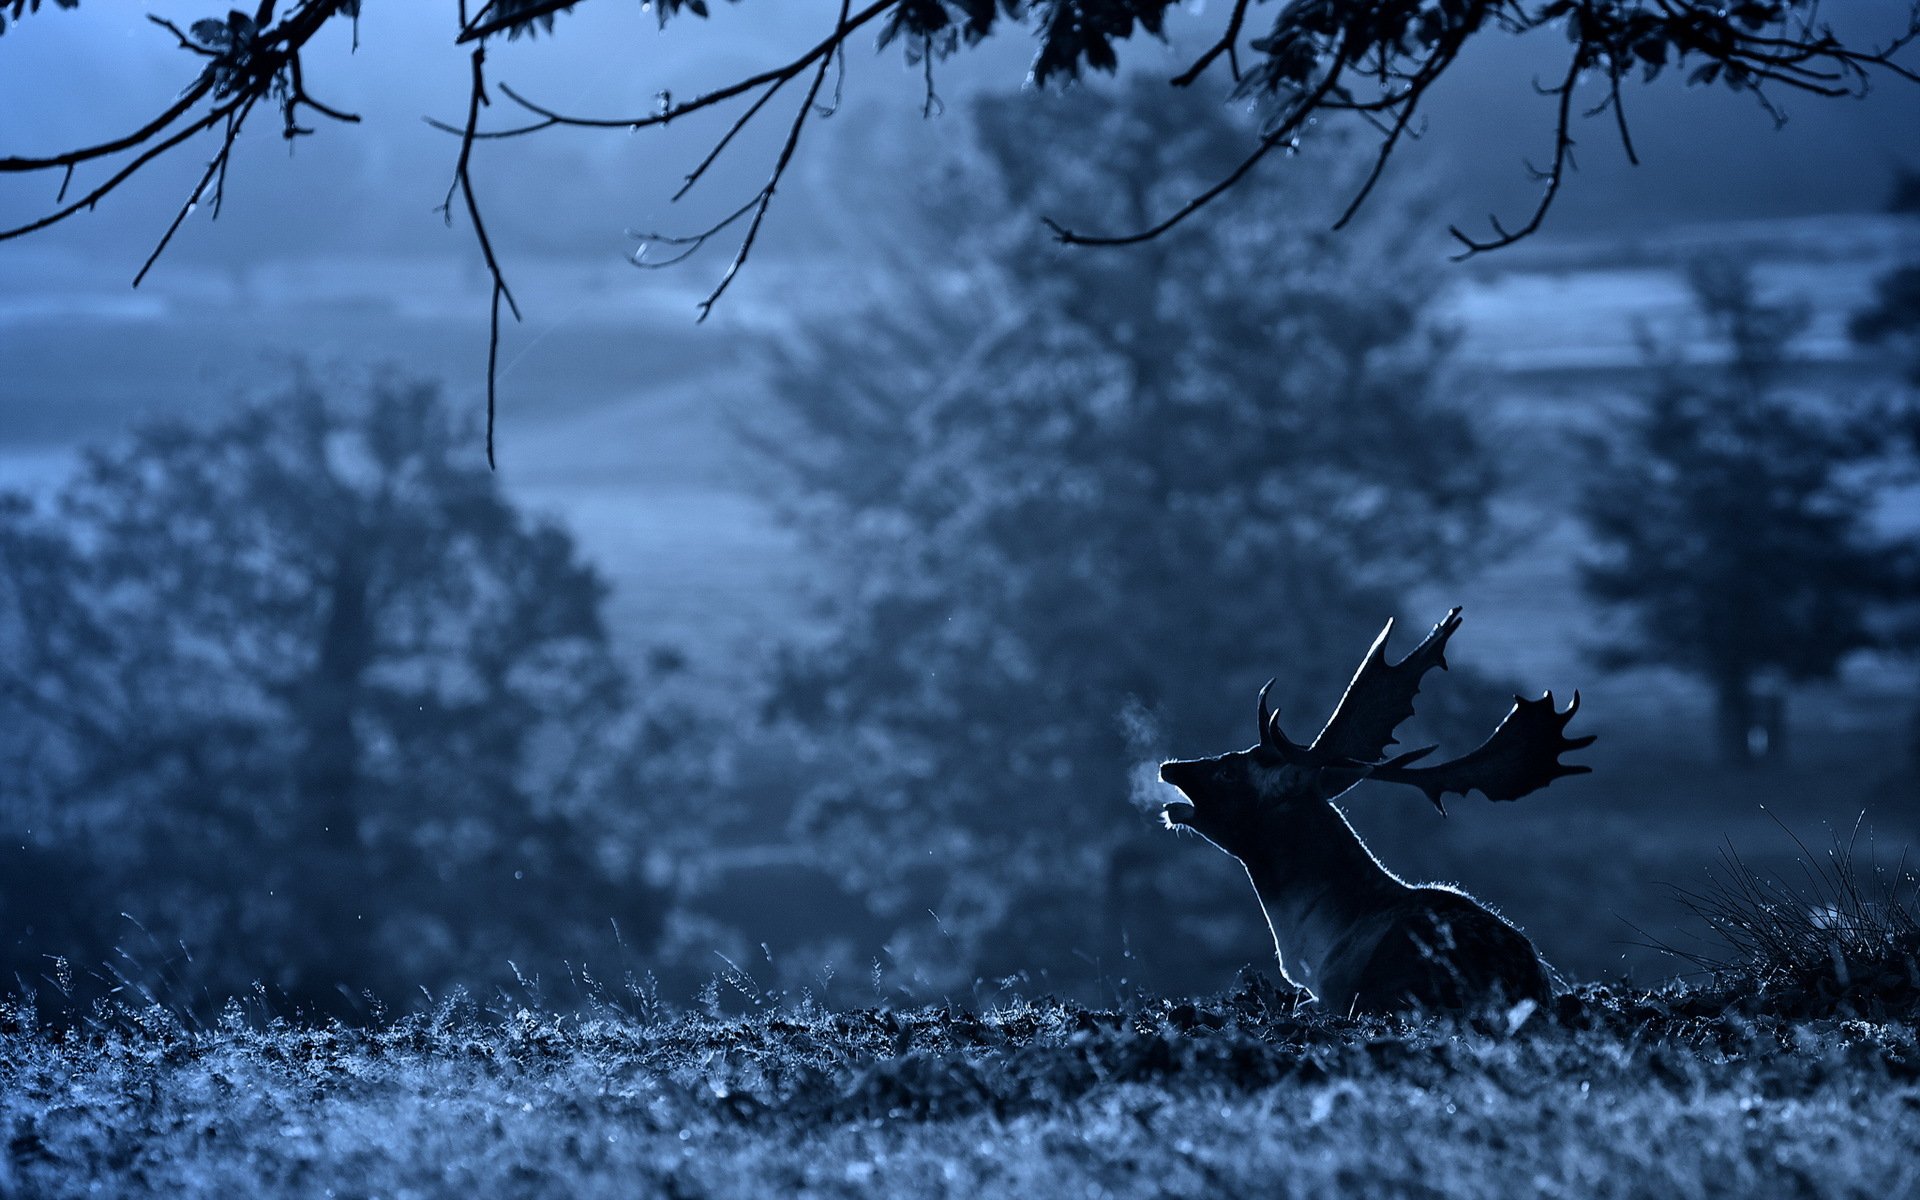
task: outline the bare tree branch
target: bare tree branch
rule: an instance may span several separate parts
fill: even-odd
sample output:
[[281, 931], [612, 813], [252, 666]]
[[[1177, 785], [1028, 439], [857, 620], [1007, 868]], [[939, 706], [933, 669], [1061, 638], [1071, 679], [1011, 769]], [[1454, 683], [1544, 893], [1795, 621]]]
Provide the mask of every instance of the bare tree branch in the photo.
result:
[[[14, 228], [0, 229], [0, 242], [45, 229], [93, 207], [152, 162], [201, 133], [225, 124], [222, 142], [200, 180], [134, 279], [137, 287], [210, 184], [216, 184], [216, 197], [223, 193], [226, 168], [247, 116], [260, 100], [272, 98], [281, 106], [287, 138], [306, 132], [295, 123], [294, 114], [302, 105], [340, 122], [357, 123], [359, 118], [313, 100], [305, 91], [300, 52], [338, 10], [338, 0], [305, 0], [283, 22], [257, 29], [250, 41], [219, 48], [199, 43], [172, 22], [152, 17], [154, 24], [172, 34], [186, 50], [208, 61], [187, 89], [156, 117], [128, 135], [49, 156], [0, 158], [0, 174], [21, 174], [58, 169], [64, 174], [53, 212]], [[141, 147], [145, 148], [99, 185], [71, 204], [64, 202], [75, 167]], [[204, 114], [176, 128], [178, 123], [210, 96], [215, 102]], [[272, 4], [264, 1], [255, 12], [260, 25], [271, 18]]]
[[[796, 113], [768, 181], [747, 206], [724, 219], [721, 223], [694, 237], [687, 254], [691, 253], [715, 233], [750, 212], [749, 224], [734, 257], [720, 280], [698, 307], [698, 321], [704, 322], [715, 304], [730, 286], [752, 253], [761, 227], [780, 182], [791, 162], [805, 124], [810, 116], [817, 115], [816, 100], [835, 56], [830, 50], [819, 62], [806, 96]], [[850, 0], [841, 0], [835, 39], [829, 39], [834, 46], [843, 41], [849, 20]]]
[[451, 224], [451, 207], [456, 189], [462, 197], [491, 281], [487, 387], [486, 451], [489, 467], [495, 467], [494, 442], [501, 304], [503, 299], [516, 322], [523, 319], [495, 254], [473, 187], [470, 170], [471, 156], [481, 108], [491, 103], [486, 96], [485, 68], [485, 48], [484, 44], [475, 47], [471, 55], [471, 82], [466, 130], [447, 197], [439, 209]]
[[12, 157], [0, 158], [0, 173], [20, 173], [73, 166], [98, 158], [112, 155], [145, 143], [159, 134], [203, 99], [212, 86], [212, 79], [204, 74], [184, 92], [177, 101], [145, 125], [124, 136], [110, 141], [41, 158]]
[[1576, 46], [1564, 79], [1553, 91], [1559, 96], [1555, 128], [1555, 145], [1551, 167], [1542, 174], [1546, 187], [1529, 220], [1517, 230], [1508, 231], [1495, 215], [1488, 220], [1497, 235], [1491, 240], [1475, 240], [1453, 225], [1448, 232], [1466, 248], [1454, 257], [1454, 261], [1461, 261], [1474, 255], [1509, 246], [1535, 233], [1544, 220], [1561, 186], [1574, 142], [1570, 133], [1572, 98], [1584, 63], [1582, 50]]
[[1235, 0], [1227, 25], [1221, 37], [1185, 71], [1169, 80], [1173, 87], [1187, 87], [1201, 77], [1212, 63], [1224, 52], [1228, 57], [1230, 77], [1237, 83], [1241, 78], [1236, 48], [1248, 6], [1249, 0]]
[[1282, 121], [1262, 136], [1256, 149], [1228, 174], [1190, 199], [1170, 216], [1137, 232], [1119, 235], [1089, 235], [1076, 233], [1049, 217], [1042, 220], [1062, 244], [1089, 246], [1116, 246], [1136, 244], [1157, 238], [1193, 216], [1236, 186], [1273, 150], [1291, 142], [1321, 101], [1334, 92], [1344, 65], [1336, 63], [1317, 87], [1293, 104]]
[[835, 27], [835, 31], [789, 62], [704, 93], [689, 101], [662, 106], [659, 110], [645, 115], [624, 117], [584, 117], [565, 114], [525, 98], [503, 85], [501, 92], [541, 119], [522, 127], [478, 135], [491, 138], [521, 136], [551, 127], [622, 129], [630, 131], [664, 125], [685, 116], [735, 98], [768, 84], [790, 80], [841, 47], [849, 34], [899, 5], [902, 0], [876, 0]]
[[186, 201], [182, 204], [168, 228], [134, 277], [132, 286], [138, 288], [188, 215], [194, 211], [207, 187], [217, 180], [216, 200], [214, 215], [218, 215], [219, 208], [218, 199], [223, 196], [225, 169], [233, 147], [246, 118], [253, 106], [255, 100], [249, 99], [240, 109], [228, 117], [226, 130], [220, 147]]

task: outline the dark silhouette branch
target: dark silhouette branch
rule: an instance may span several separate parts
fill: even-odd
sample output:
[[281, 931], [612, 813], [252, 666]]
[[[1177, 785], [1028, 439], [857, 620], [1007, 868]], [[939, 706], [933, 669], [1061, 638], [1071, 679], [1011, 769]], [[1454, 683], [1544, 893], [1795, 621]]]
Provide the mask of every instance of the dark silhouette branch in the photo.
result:
[[[751, 217], [746, 231], [733, 259], [718, 283], [700, 304], [698, 321], [704, 322], [715, 304], [729, 287], [750, 256], [778, 186], [790, 164], [808, 117], [816, 112], [816, 101], [834, 56], [830, 51], [819, 63], [806, 97], [796, 114], [768, 181], [751, 203]], [[841, 0], [836, 35], [843, 41], [849, 17], [849, 0]]]
[[717, 160], [732, 141], [753, 119], [764, 105], [776, 95], [787, 80], [783, 78], [773, 81], [763, 92], [729, 127], [722, 137], [718, 139], [706, 155], [686, 176], [681, 187], [672, 195], [672, 200], [676, 201], [684, 197]]
[[[35, 233], [92, 208], [152, 162], [201, 133], [225, 125], [220, 145], [195, 187], [133, 280], [137, 287], [210, 185], [214, 188], [216, 215], [231, 154], [248, 116], [257, 103], [270, 98], [280, 105], [287, 139], [309, 132], [298, 126], [293, 116], [302, 105], [342, 123], [357, 123], [359, 118], [312, 99], [305, 91], [300, 52], [338, 10], [338, 0], [307, 0], [280, 23], [257, 29], [247, 41], [235, 40], [220, 48], [198, 41], [169, 20], [150, 18], [155, 25], [173, 35], [183, 48], [207, 61], [188, 88], [156, 117], [127, 135], [50, 156], [0, 158], [0, 174], [22, 174], [59, 169], [63, 178], [52, 212], [14, 228], [0, 229], [0, 241]], [[65, 203], [75, 167], [143, 147], [137, 155], [76, 201]], [[215, 102], [206, 112], [176, 128], [177, 124], [210, 96]], [[272, 4], [264, 1], [254, 13], [257, 26], [271, 20]]]
[[440, 209], [447, 223], [451, 225], [453, 200], [456, 190], [462, 197], [491, 281], [487, 385], [486, 451], [489, 467], [495, 467], [494, 442], [501, 304], [503, 299], [516, 322], [522, 318], [495, 253], [472, 185], [470, 163], [481, 108], [490, 104], [486, 94], [484, 45], [474, 47], [471, 57], [470, 93], [466, 129], [447, 196]]
[[[1731, 9], [1683, 0], [1454, 0], [1436, 7], [1417, 0], [1378, 4], [1339, 0], [1280, 12], [1271, 34], [1250, 43], [1261, 59], [1243, 73], [1239, 48], [1251, 2], [1234, 0], [1221, 33], [1173, 83], [1190, 87], [1224, 57], [1229, 75], [1251, 91], [1291, 90], [1297, 97], [1239, 167], [1169, 218], [1135, 234], [1086, 236], [1048, 222], [1070, 244], [1129, 245], [1172, 229], [1244, 179], [1266, 155], [1301, 132], [1317, 111], [1380, 114], [1381, 154], [1357, 201], [1364, 203], [1411, 124], [1426, 88], [1454, 64], [1465, 41], [1489, 25], [1513, 35], [1564, 23], [1585, 64], [1606, 63], [1610, 105], [1628, 158], [1638, 162], [1621, 101], [1621, 80], [1642, 60], [1657, 70], [1672, 56], [1702, 60], [1691, 80], [1748, 90], [1776, 120], [1784, 119], [1758, 85], [1770, 84], [1821, 97], [1859, 95], [1876, 71], [1920, 83], [1920, 72], [1896, 60], [1920, 35], [1920, 6], [1915, 7], [1904, 30], [1878, 47], [1851, 46], [1817, 21], [1817, 7], [1798, 0], [1761, 0]], [[0, 173], [60, 169], [65, 180], [75, 165], [143, 147], [163, 153], [184, 141], [175, 126], [212, 93], [219, 104], [187, 125], [194, 133], [215, 128], [236, 114], [247, 95], [257, 101], [279, 87], [287, 138], [307, 133], [293, 119], [301, 106], [340, 122], [358, 119], [307, 94], [299, 56], [306, 42], [330, 19], [353, 12], [343, 0], [301, 0], [281, 22], [250, 32], [246, 45], [216, 45], [164, 18], [152, 21], [207, 65], [192, 86], [152, 120], [125, 136], [53, 156], [0, 158]], [[554, 110], [501, 85], [500, 92], [537, 119], [492, 131], [431, 121], [463, 141], [514, 138], [556, 127], [648, 128], [756, 92], [753, 101], [686, 177], [683, 196], [787, 82], [836, 58], [843, 73], [847, 37], [882, 16], [894, 16], [882, 38], [906, 29], [921, 41], [927, 115], [939, 107], [932, 85], [933, 29], [901, 0], [872, 0], [795, 59], [650, 113], [632, 117], [581, 117]], [[578, 0], [535, 0], [510, 6], [489, 0], [472, 11], [460, 0], [458, 44], [482, 42], [495, 33], [516, 31], [573, 7]], [[1071, 73], [1111, 62], [1107, 41], [1130, 36], [1132, 17], [1115, 33], [1072, 22], [1050, 22], [1044, 37], [1084, 40], [1085, 45], [1044, 49], [1035, 71]], [[64, 185], [54, 213], [0, 234], [3, 238], [34, 232], [91, 206], [132, 174], [123, 170], [77, 204], [66, 204]], [[1384, 89], [1379, 97], [1356, 100], [1341, 87], [1307, 88], [1313, 74], [1323, 81], [1370, 74]], [[990, 15], [969, 25], [968, 38], [983, 36], [999, 18]], [[254, 22], [265, 27], [273, 4], [262, 0]], [[1351, 204], [1338, 223], [1349, 223], [1359, 206]], [[1299, 65], [1302, 54], [1319, 64], [1310, 71]], [[135, 170], [158, 156], [141, 153]]]
[[142, 127], [124, 136], [107, 142], [41, 158], [15, 157], [0, 158], [0, 173], [22, 173], [64, 167], [68, 168], [102, 157], [113, 155], [140, 145], [159, 135], [176, 120], [192, 109], [212, 88], [211, 77], [203, 75], [184, 92], [176, 102]]
[[1531, 235], [1539, 229], [1552, 205], [1562, 183], [1574, 143], [1570, 131], [1572, 99], [1584, 63], [1582, 50], [1576, 46], [1564, 79], [1558, 87], [1547, 90], [1558, 95], [1554, 152], [1550, 168], [1545, 172], [1536, 172], [1545, 183], [1545, 188], [1529, 220], [1518, 229], [1508, 231], [1495, 215], [1488, 218], [1496, 236], [1487, 240], [1476, 240], [1465, 233], [1457, 226], [1449, 226], [1449, 233], [1466, 248], [1454, 257], [1454, 261], [1462, 261], [1477, 254], [1510, 246]]
[[1090, 235], [1077, 233], [1044, 216], [1044, 222], [1061, 244], [1091, 246], [1117, 246], [1137, 244], [1154, 239], [1176, 227], [1234, 188], [1275, 148], [1291, 143], [1308, 118], [1337, 87], [1342, 68], [1337, 62], [1317, 87], [1294, 103], [1288, 113], [1278, 124], [1263, 135], [1257, 148], [1223, 178], [1190, 199], [1171, 215], [1154, 224], [1133, 233], [1118, 235]]
[[924, 39], [921, 53], [924, 95], [922, 106], [922, 120], [945, 114], [946, 105], [936, 92], [933, 66], [934, 50], [931, 35]]
[[[523, 126], [478, 134], [483, 138], [517, 137], [556, 127], [638, 130], [662, 125], [745, 94], [769, 84], [791, 80], [824, 57], [839, 51], [847, 36], [897, 6], [902, 0], [877, 0], [837, 25], [835, 31], [789, 62], [704, 93], [686, 102], [665, 105], [651, 114], [623, 117], [584, 117], [563, 113], [528, 99], [502, 84], [501, 93], [540, 119]], [[461, 132], [443, 123], [430, 121], [435, 127], [452, 132]]]
[[1249, 0], [1235, 0], [1227, 25], [1220, 39], [1206, 50], [1188, 69], [1169, 81], [1175, 87], [1187, 87], [1201, 77], [1212, 63], [1223, 53], [1228, 57], [1230, 77], [1237, 83], [1242, 78], [1236, 48], [1242, 28]]
[[1385, 133], [1368, 174], [1354, 196], [1332, 227], [1337, 230], [1345, 228], [1356, 216], [1384, 174], [1387, 165], [1401, 137], [1405, 134], [1427, 89], [1438, 79], [1457, 56], [1465, 41], [1464, 36], [1459, 36], [1442, 45], [1396, 99], [1398, 114], [1392, 125]]
[[1639, 166], [1640, 161], [1635, 148], [1626, 116], [1620, 86], [1622, 73], [1617, 69], [1610, 74], [1609, 84], [1610, 90], [1608, 99], [1595, 109], [1590, 111], [1588, 115], [1597, 115], [1602, 109], [1610, 107], [1615, 117], [1617, 129], [1625, 155], [1630, 165]]
[[[220, 123], [229, 114], [226, 108], [218, 108], [149, 147], [100, 185], [79, 199], [40, 218], [22, 225], [0, 231], [0, 241], [18, 237], [52, 226], [84, 210], [89, 210], [150, 162], [198, 134]], [[62, 194], [67, 190], [63, 183]], [[70, 165], [52, 163], [48, 165]]]
[[216, 188], [213, 215], [217, 218], [223, 196], [226, 165], [235, 142], [254, 103], [250, 98], [240, 109], [227, 118], [227, 126], [221, 146], [187, 199], [180, 207], [168, 228], [134, 277], [131, 286], [138, 288], [184, 221], [195, 209], [210, 183]]

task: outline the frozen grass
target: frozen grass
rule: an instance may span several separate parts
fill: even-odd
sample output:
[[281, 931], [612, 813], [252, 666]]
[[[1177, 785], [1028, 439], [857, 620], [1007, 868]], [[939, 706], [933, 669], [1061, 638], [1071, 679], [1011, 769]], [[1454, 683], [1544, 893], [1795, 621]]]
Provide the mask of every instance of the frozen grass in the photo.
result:
[[[462, 998], [365, 1029], [276, 1019], [235, 1003], [210, 1024], [159, 1006], [42, 1014], [24, 1001], [0, 1001], [0, 1196], [824, 1196], [1093, 1197], [1233, 1196], [1900, 1197], [1920, 1195], [1920, 909], [1906, 861], [1883, 871], [1849, 839], [1818, 858], [1803, 846], [1799, 877], [1776, 879], [1730, 855], [1709, 888], [1687, 894], [1707, 938], [1689, 957], [1708, 970], [1705, 982], [1644, 990], [1579, 987], [1551, 1004], [1461, 1018], [1342, 1019], [1314, 1014], [1259, 974], [1204, 1002], [1140, 999], [1114, 1009], [1021, 999], [976, 1013], [940, 1006], [839, 1011], [764, 992], [736, 967], [702, 993], [706, 1016], [671, 1014], [639, 980], [614, 990], [587, 978], [580, 1013], [548, 1012], [533, 983], [487, 1010]], [[744, 1018], [721, 1015], [725, 999], [753, 1007]]]
[[192, 1032], [163, 1010], [130, 1011], [62, 1034], [17, 1004], [0, 1015], [0, 1194], [30, 1196], [1009, 1196], [1908, 1196], [1920, 1188], [1920, 1053], [1912, 1012], [1890, 1020], [1787, 1019], [1736, 1013], [1728, 992], [1574, 993], [1546, 1012], [1513, 1012], [1468, 1022], [1302, 1018], [1273, 986], [1250, 975], [1236, 992], [1197, 1004], [1145, 1000], [1120, 1011], [1025, 1001], [977, 1015], [940, 1008], [827, 1012], [803, 1005], [741, 1019], [483, 1011], [459, 1001], [370, 1030], [247, 1021], [237, 1008], [209, 1028]]

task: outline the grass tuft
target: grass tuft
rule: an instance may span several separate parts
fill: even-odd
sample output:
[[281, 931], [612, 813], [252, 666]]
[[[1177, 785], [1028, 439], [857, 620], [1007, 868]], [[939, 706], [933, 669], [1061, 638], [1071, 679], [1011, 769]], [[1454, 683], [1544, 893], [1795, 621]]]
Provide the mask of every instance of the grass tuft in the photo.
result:
[[1673, 887], [1674, 896], [1705, 929], [1689, 946], [1655, 939], [1652, 944], [1705, 974], [1706, 981], [1692, 990], [1696, 1008], [1720, 1001], [1741, 1011], [1802, 1018], [1857, 1017], [1876, 1019], [1920, 1016], [1920, 887], [1904, 850], [1891, 868], [1877, 862], [1870, 835], [1863, 847], [1859, 823], [1844, 841], [1836, 834], [1827, 850], [1817, 854], [1782, 824], [1797, 848], [1797, 876], [1779, 877], [1754, 868], [1729, 843], [1700, 888]]

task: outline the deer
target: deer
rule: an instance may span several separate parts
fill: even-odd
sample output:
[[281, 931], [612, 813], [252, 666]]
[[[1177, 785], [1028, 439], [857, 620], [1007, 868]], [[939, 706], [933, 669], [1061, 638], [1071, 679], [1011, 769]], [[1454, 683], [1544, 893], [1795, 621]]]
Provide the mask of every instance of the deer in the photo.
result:
[[1390, 665], [1385, 652], [1394, 621], [1382, 628], [1324, 728], [1309, 746], [1289, 741], [1268, 701], [1273, 679], [1259, 690], [1259, 742], [1251, 748], [1211, 757], [1163, 762], [1158, 776], [1181, 795], [1162, 806], [1162, 824], [1173, 831], [1194, 833], [1242, 863], [1264, 910], [1281, 974], [1325, 1010], [1343, 1014], [1482, 1009], [1496, 1005], [1547, 1004], [1553, 995], [1553, 974], [1527, 936], [1494, 911], [1451, 884], [1412, 885], [1393, 874], [1375, 857], [1333, 802], [1366, 779], [1419, 788], [1445, 817], [1445, 795], [1478, 791], [1491, 801], [1512, 801], [1590, 767], [1561, 763], [1560, 755], [1592, 744], [1593, 735], [1569, 738], [1564, 732], [1579, 708], [1579, 694], [1560, 712], [1550, 691], [1534, 701], [1515, 695], [1513, 707], [1482, 745], [1456, 759], [1418, 767], [1434, 745], [1385, 758], [1397, 727], [1414, 713], [1414, 699], [1428, 670], [1446, 669], [1445, 646], [1462, 620], [1457, 606], [1404, 659]]

